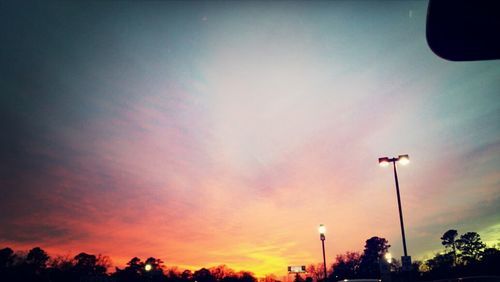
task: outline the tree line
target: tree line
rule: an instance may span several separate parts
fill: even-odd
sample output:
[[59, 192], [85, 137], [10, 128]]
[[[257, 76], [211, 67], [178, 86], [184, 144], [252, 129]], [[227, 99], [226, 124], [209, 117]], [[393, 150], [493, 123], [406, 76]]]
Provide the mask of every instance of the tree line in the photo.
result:
[[475, 232], [467, 232], [459, 236], [457, 230], [452, 229], [445, 232], [441, 238], [441, 242], [444, 247], [444, 250], [425, 262], [421, 267], [421, 271], [426, 278], [438, 279], [450, 277], [452, 278], [468, 276], [485, 275], [500, 275], [500, 243], [493, 247], [487, 247], [482, 241], [479, 234]]
[[[482, 241], [479, 234], [475, 232], [467, 232], [459, 236], [457, 230], [447, 230], [440, 239], [444, 249], [432, 258], [424, 261], [413, 260], [410, 274], [413, 281], [428, 281], [473, 276], [497, 276], [500, 280], [500, 244], [494, 247], [487, 247]], [[401, 261], [392, 257], [389, 262], [385, 257], [390, 246], [385, 238], [373, 237], [366, 241], [363, 252], [346, 252], [345, 254], [337, 255], [335, 261], [331, 266], [328, 272], [328, 282], [334, 282], [346, 279], [380, 279], [383, 275], [384, 269], [390, 276], [392, 281], [400, 281], [404, 280]], [[310, 265], [306, 268], [309, 275], [315, 280], [323, 280], [323, 264]], [[301, 278], [297, 277], [295, 282], [300, 282]]]
[[[258, 282], [251, 272], [246, 271], [236, 272], [224, 265], [210, 268], [202, 268], [196, 271], [186, 270], [182, 271], [175, 267], [167, 268], [162, 260], [152, 257], [148, 258], [144, 261], [137, 257], [131, 259], [124, 268], [115, 267], [114, 272], [110, 273], [111, 261], [108, 256], [81, 253], [72, 258], [58, 256], [51, 258], [42, 248], [36, 247], [26, 252], [15, 252], [10, 248], [0, 249], [0, 281], [9, 282], [106, 282], [231, 282]], [[275, 277], [269, 276], [260, 282], [276, 282]]]
[[[186, 270], [182, 271], [175, 267], [167, 268], [162, 260], [152, 257], [142, 260], [137, 257], [132, 258], [124, 268], [114, 268], [114, 272], [110, 272], [111, 268], [111, 260], [108, 256], [88, 254], [83, 252], [73, 257], [50, 257], [42, 248], [36, 247], [26, 252], [15, 252], [10, 248], [0, 249], [0, 281], [11, 282], [17, 281], [50, 282], [82, 282], [86, 281], [147, 282], [258, 282], [252, 273], [247, 271], [236, 272], [224, 265], [210, 268], [202, 268], [196, 271]], [[447, 230], [440, 239], [444, 249], [432, 258], [425, 261], [413, 261], [410, 274], [414, 281], [425, 281], [483, 275], [491, 275], [500, 276], [500, 244], [495, 247], [486, 247], [477, 232], [468, 232], [461, 235], [455, 230]], [[392, 281], [401, 281], [403, 276], [401, 262], [397, 259], [386, 260], [385, 256], [388, 252], [390, 246], [385, 238], [375, 236], [366, 240], [363, 252], [348, 252], [336, 256], [335, 262], [331, 265], [327, 275], [327, 282], [334, 282], [345, 279], [378, 279], [385, 275], [390, 275]], [[294, 282], [324, 281], [323, 264], [309, 264], [306, 269], [306, 278], [296, 274]], [[279, 282], [275, 275], [268, 275], [259, 282]]]

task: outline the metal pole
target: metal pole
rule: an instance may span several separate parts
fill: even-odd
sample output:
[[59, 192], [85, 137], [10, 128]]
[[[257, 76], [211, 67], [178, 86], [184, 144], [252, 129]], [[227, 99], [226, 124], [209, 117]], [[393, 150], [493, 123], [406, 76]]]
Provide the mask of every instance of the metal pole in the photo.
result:
[[325, 282], [327, 278], [327, 269], [326, 264], [325, 247], [324, 243], [325, 239], [325, 235], [323, 234], [321, 234], [320, 238], [322, 242], [323, 259], [324, 265], [324, 278]]
[[400, 221], [401, 227], [402, 239], [403, 243], [404, 255], [406, 258], [407, 254], [407, 249], [406, 245], [405, 232], [404, 227], [402, 210], [401, 203], [399, 188], [399, 186], [397, 174], [396, 165], [395, 161], [392, 161], [393, 165], [395, 181], [396, 187], [398, 204]]

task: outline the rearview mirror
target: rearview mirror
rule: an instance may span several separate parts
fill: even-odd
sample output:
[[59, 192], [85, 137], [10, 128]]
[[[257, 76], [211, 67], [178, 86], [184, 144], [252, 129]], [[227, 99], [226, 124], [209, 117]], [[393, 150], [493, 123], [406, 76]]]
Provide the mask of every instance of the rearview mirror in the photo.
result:
[[430, 0], [428, 6], [426, 31], [427, 41], [430, 48], [435, 54], [445, 59], [453, 61], [468, 61], [500, 59], [500, 1], [470, 0], [456, 0], [452, 1], [434, 0]]

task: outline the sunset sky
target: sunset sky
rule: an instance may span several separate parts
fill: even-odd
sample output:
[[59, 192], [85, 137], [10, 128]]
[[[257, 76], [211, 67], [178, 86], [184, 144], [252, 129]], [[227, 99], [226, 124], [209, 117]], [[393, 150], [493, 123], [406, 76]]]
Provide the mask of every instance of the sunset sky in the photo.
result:
[[337, 254], [362, 250], [365, 240], [373, 236], [388, 238], [394, 258], [402, 255], [401, 237], [392, 169], [378, 166], [378, 157], [409, 154], [412, 163], [398, 168], [409, 254], [414, 260], [428, 258], [442, 249], [440, 238], [447, 229], [478, 232], [489, 245], [500, 243], [500, 61], [449, 62], [434, 55], [425, 42], [426, 1], [234, 2], [167, 2], [77, 1], [45, 2], [1, 1], [0, 14], [0, 246], [24, 251], [39, 245], [51, 255], [75, 255], [80, 252], [109, 255], [116, 266], [122, 266], [133, 256], [162, 258], [166, 265], [192, 269], [225, 264], [236, 270], [249, 270], [260, 276], [270, 273], [285, 275], [287, 265], [304, 265], [323, 261], [317, 227], [321, 223], [327, 227], [326, 242], [327, 263], [332, 264]]

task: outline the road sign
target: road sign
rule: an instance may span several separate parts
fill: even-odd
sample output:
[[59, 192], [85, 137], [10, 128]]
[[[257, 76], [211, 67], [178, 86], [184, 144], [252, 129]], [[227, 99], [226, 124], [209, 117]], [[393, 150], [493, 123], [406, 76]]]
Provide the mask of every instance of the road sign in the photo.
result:
[[288, 266], [288, 272], [291, 273], [301, 273], [306, 272], [306, 266], [304, 265], [302, 266]]

